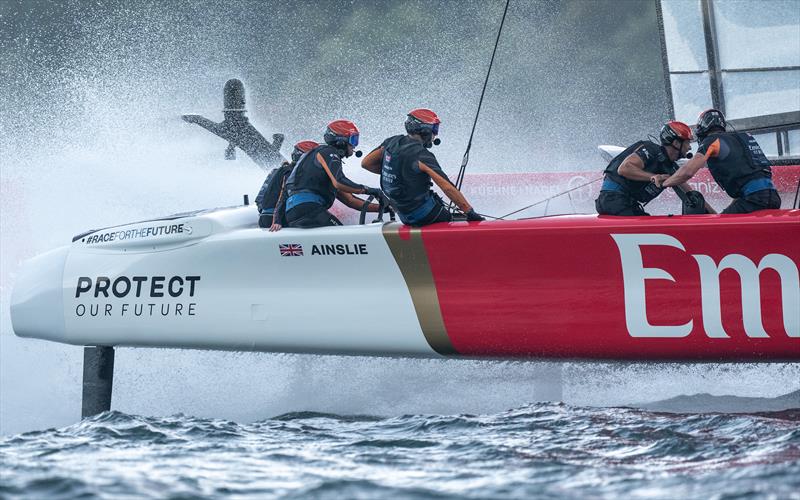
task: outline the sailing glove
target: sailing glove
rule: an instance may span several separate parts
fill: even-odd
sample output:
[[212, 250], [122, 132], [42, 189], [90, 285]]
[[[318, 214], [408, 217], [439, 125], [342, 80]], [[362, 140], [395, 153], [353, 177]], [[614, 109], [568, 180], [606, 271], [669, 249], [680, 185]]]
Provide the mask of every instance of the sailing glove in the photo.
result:
[[485, 218], [477, 213], [475, 211], [472, 207], [470, 210], [466, 212], [467, 221], [485, 221]]

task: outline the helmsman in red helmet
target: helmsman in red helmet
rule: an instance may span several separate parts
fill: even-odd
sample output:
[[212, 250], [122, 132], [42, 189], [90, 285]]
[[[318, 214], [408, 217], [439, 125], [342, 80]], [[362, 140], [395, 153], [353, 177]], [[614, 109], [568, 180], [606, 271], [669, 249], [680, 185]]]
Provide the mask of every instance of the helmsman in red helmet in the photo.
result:
[[[628, 147], [611, 161], [605, 170], [605, 176], [599, 196], [596, 201], [596, 209], [600, 215], [641, 216], [649, 215], [642, 206], [660, 194], [664, 189], [661, 184], [678, 168], [676, 163], [678, 159], [686, 157], [690, 150], [692, 135], [690, 127], [684, 123], [676, 121], [668, 121], [660, 131], [660, 145], [650, 141], [639, 141]], [[697, 196], [701, 210], [704, 204], [706, 213], [715, 213], [701, 197]], [[681, 189], [687, 193], [694, 190], [687, 184], [682, 184]]]
[[[354, 182], [346, 177], [343, 172], [342, 158], [351, 156], [359, 142], [359, 130], [351, 120], [339, 119], [329, 123], [324, 134], [325, 143], [312, 149], [302, 156], [286, 182], [285, 218], [288, 227], [307, 228], [342, 225], [340, 221], [328, 211], [337, 198], [350, 208], [361, 210], [364, 202], [353, 194], [366, 194], [378, 197], [382, 196], [381, 191]], [[371, 212], [379, 212], [380, 206], [373, 202], [367, 209]], [[273, 230], [281, 229], [273, 225]]]
[[362, 160], [362, 167], [371, 172], [381, 175], [381, 188], [390, 200], [401, 221], [407, 225], [422, 226], [438, 222], [449, 222], [453, 220], [452, 215], [439, 196], [431, 190], [433, 182], [465, 213], [468, 221], [480, 221], [485, 220], [474, 209], [442, 170], [435, 156], [429, 149], [435, 143], [441, 121], [434, 111], [420, 107], [409, 112], [405, 124], [407, 135], [398, 135], [388, 138]]

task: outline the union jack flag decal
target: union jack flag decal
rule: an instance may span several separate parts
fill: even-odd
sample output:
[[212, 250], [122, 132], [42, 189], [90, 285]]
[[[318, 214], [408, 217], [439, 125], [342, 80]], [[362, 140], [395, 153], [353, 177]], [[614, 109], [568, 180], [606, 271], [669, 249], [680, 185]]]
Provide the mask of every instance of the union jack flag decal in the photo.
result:
[[302, 245], [298, 244], [279, 244], [279, 248], [281, 256], [303, 256], [303, 250]]

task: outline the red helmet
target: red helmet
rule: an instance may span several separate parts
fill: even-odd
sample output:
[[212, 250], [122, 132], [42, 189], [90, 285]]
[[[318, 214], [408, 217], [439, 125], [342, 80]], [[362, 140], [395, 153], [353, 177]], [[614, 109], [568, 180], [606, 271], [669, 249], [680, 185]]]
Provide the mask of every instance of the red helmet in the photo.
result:
[[662, 128], [660, 134], [660, 140], [663, 145], [671, 145], [675, 140], [684, 141], [691, 141], [693, 137], [691, 129], [687, 124], [677, 121], [668, 121]]
[[359, 140], [359, 129], [352, 121], [344, 119], [338, 119], [329, 123], [324, 134], [324, 139], [327, 144], [345, 150], [348, 143], [355, 148], [358, 144]]
[[418, 134], [424, 137], [438, 135], [439, 127], [441, 120], [435, 112], [426, 108], [419, 108], [411, 110], [407, 115], [405, 123], [405, 127], [408, 134]]
[[317, 142], [310, 140], [305, 140], [299, 142], [295, 144], [291, 157], [293, 162], [297, 162], [302, 155], [306, 153], [319, 146]]

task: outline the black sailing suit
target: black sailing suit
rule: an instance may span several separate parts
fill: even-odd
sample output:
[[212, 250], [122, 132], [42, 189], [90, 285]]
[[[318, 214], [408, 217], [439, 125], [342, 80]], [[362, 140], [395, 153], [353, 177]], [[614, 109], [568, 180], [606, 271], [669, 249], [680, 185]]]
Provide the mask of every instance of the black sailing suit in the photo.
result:
[[360, 190], [366, 189], [363, 185], [355, 183], [346, 177], [343, 172], [341, 159], [345, 152], [330, 145], [321, 145], [307, 153], [299, 160], [297, 165], [292, 171], [286, 183], [286, 211], [285, 215], [288, 227], [308, 228], [343, 225], [336, 217], [328, 212], [338, 194], [327, 172], [328, 170], [338, 183]]
[[449, 178], [442, 170], [432, 152], [425, 148], [421, 142], [404, 135], [397, 135], [387, 139], [376, 149], [383, 148], [381, 175], [381, 188], [390, 200], [401, 221], [407, 225], [422, 226], [438, 222], [452, 222], [452, 216], [439, 196], [431, 190], [432, 182], [430, 175], [420, 169], [420, 161], [449, 183]]
[[[279, 168], [273, 169], [267, 177], [255, 199], [255, 202], [260, 214], [259, 221], [259, 226], [263, 228], [269, 228], [272, 224], [277, 204], [281, 198], [281, 194], [286, 180], [294, 167], [294, 163], [284, 162]], [[278, 220], [279, 223], [283, 225], [286, 220]]]
[[632, 154], [636, 154], [644, 164], [644, 170], [651, 174], [672, 174], [677, 168], [677, 164], [670, 159], [663, 147], [649, 141], [639, 141], [627, 148], [613, 159], [605, 170], [605, 177], [599, 196], [596, 201], [596, 211], [602, 215], [641, 216], [650, 215], [644, 211], [642, 204], [650, 201], [659, 195], [664, 189], [656, 187], [651, 181], [637, 181], [628, 179], [619, 174], [618, 169], [625, 159]]
[[771, 164], [752, 135], [746, 133], [730, 132], [718, 132], [707, 136], [699, 145], [698, 152], [706, 157], [707, 166], [713, 178], [734, 201], [721, 212], [726, 214], [741, 213], [748, 213], [759, 210], [780, 208], [781, 202], [780, 197], [771, 180]]

